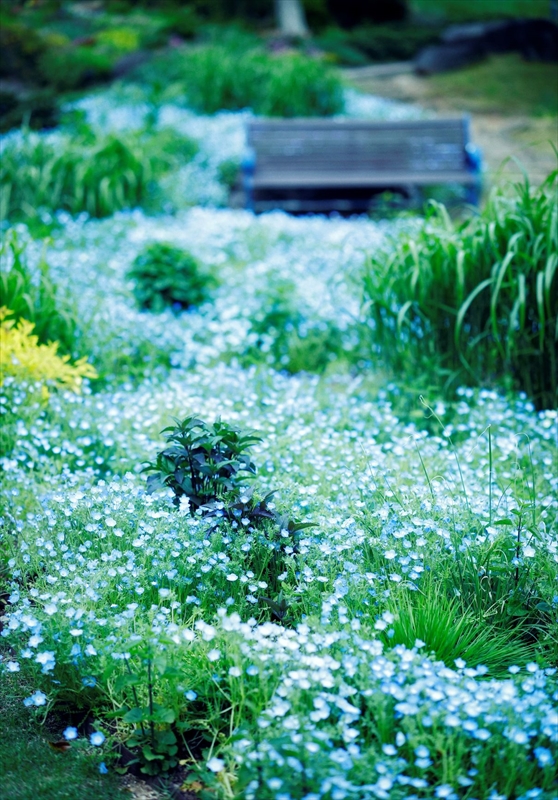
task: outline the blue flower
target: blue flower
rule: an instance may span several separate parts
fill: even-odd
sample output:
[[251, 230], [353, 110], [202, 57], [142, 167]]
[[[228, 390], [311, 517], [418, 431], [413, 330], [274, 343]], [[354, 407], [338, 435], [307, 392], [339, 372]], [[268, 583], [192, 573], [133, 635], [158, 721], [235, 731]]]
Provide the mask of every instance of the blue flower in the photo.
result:
[[97, 731], [90, 735], [90, 741], [91, 745], [96, 746], [101, 746], [105, 740], [105, 735], [101, 732]]

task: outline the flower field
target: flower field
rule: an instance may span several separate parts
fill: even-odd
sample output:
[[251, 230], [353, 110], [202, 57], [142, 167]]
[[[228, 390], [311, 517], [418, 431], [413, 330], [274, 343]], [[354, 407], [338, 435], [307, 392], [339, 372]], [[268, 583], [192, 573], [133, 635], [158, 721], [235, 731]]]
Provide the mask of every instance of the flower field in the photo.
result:
[[[1, 275], [47, 276], [56, 308], [68, 307], [68, 345], [48, 354], [57, 361], [47, 373], [21, 355], [39, 346], [22, 322], [3, 320], [2, 403], [2, 666], [32, 688], [21, 700], [30, 714], [59, 716], [59, 734], [72, 747], [86, 739], [103, 772], [121, 769], [124, 748], [144, 775], [160, 775], [181, 768], [205, 796], [222, 800], [412, 800], [531, 800], [555, 797], [558, 730], [558, 413], [502, 386], [463, 386], [447, 396], [427, 376], [390, 373], [373, 338], [374, 328], [364, 313], [363, 276], [370, 259], [422, 224], [418, 218], [290, 217], [278, 211], [260, 216], [227, 207], [222, 165], [240, 160], [246, 111], [205, 116], [165, 103], [152, 126], [192, 141], [188, 163], [162, 171], [155, 196], [161, 207], [98, 213], [99, 218], [55, 208], [5, 229]], [[153, 111], [132, 93], [106, 90], [76, 104], [94, 134], [131, 135]], [[176, 469], [165, 439], [189, 416], [207, 448], [192, 467], [191, 431], [180, 438], [191, 464]], [[415, 109], [354, 95], [348, 96], [347, 113], [378, 117], [414, 115]], [[220, 447], [219, 420], [232, 428], [231, 438], [254, 435], [237, 461]], [[165, 285], [138, 287], [143, 267], [171, 263]], [[21, 147], [24, 136], [64, 148], [64, 133], [7, 135], [4, 146]], [[148, 485], [149, 468], [164, 451], [169, 473]], [[183, 281], [177, 294], [176, 252], [186, 253]], [[203, 503], [197, 503], [196, 475], [210, 488]], [[7, 350], [17, 331], [23, 343], [13, 358]], [[18, 317], [39, 324], [39, 307]], [[549, 297], [555, 298], [556, 278], [548, 277]], [[148, 304], [158, 291], [157, 314]]]

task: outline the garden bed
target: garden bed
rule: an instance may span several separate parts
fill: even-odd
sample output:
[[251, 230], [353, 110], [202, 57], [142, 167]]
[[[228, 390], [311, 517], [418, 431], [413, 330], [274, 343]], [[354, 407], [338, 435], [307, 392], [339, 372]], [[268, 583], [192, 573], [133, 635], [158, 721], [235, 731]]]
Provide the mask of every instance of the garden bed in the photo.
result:
[[[112, 782], [127, 747], [143, 775], [185, 770], [184, 788], [216, 798], [256, 800], [415, 798], [549, 798], [556, 788], [553, 748], [556, 741], [556, 441], [558, 418], [553, 406], [540, 409], [496, 374], [443, 393], [444, 380], [425, 364], [394, 375], [370, 307], [376, 265], [425, 229], [422, 219], [292, 218], [278, 212], [260, 216], [226, 208], [225, 163], [239, 161], [247, 111], [203, 117], [173, 102], [155, 106], [130, 87], [91, 97], [78, 106], [87, 116], [84, 149], [99, 135], [155, 137], [169, 127], [190, 145], [178, 167], [172, 145], [166, 168], [154, 174], [146, 197], [158, 213], [125, 209], [131, 200], [104, 192], [105, 205], [79, 208], [80, 192], [65, 190], [66, 211], [19, 204], [3, 255], [3, 279], [16, 299], [14, 264], [28, 284], [27, 309], [4, 319], [3, 334], [17, 358], [5, 361], [2, 479], [3, 670], [21, 679], [21, 690], [9, 685], [20, 711], [52, 724], [41, 732], [55, 747], [40, 746], [41, 763], [68, 757], [88, 766], [82, 782], [93, 797], [99, 779]], [[556, 313], [552, 254], [557, 226], [542, 190], [528, 210], [507, 196], [493, 207], [519, 209], [533, 227], [527, 267], [543, 273], [551, 313]], [[385, 321], [408, 342], [428, 329], [423, 306], [404, 329], [408, 307], [394, 292]], [[420, 113], [403, 105], [352, 95], [348, 112], [398, 117]], [[447, 221], [430, 231], [442, 254], [467, 239]], [[66, 338], [43, 327], [46, 299]], [[65, 130], [37, 137], [64, 153]], [[23, 767], [13, 782], [23, 799], [31, 794]], [[508, 242], [494, 239], [496, 257], [506, 262]], [[161, 479], [147, 484], [146, 461]], [[256, 439], [238, 448], [238, 438], [253, 431]], [[22, 134], [11, 134], [17, 163]], [[20, 322], [34, 315], [35, 333]], [[179, 436], [172, 428], [192, 414]], [[59, 783], [51, 798], [65, 797]]]

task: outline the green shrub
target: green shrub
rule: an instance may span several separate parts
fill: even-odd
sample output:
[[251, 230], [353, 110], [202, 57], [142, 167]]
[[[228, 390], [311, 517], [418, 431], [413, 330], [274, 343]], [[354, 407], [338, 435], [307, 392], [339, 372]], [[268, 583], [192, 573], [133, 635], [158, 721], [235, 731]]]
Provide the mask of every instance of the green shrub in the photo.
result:
[[33, 274], [28, 265], [26, 255], [27, 244], [20, 241], [16, 231], [12, 229], [5, 234], [0, 244], [0, 308], [10, 309], [6, 319], [16, 321], [23, 319], [34, 324], [34, 333], [38, 338], [40, 343], [58, 342], [60, 352], [76, 355], [77, 315], [74, 305], [68, 298], [63, 296], [59, 289], [50, 277], [48, 265], [44, 258], [40, 261], [37, 275]]
[[557, 173], [553, 172], [541, 186], [533, 190], [527, 181], [517, 185], [512, 195], [500, 190], [494, 191], [482, 213], [457, 224], [452, 222], [443, 206], [434, 203], [429, 218], [416, 230], [396, 242], [393, 251], [372, 254], [364, 275], [365, 308], [372, 331], [374, 348], [383, 362], [400, 373], [445, 381], [447, 387], [460, 383], [480, 384], [499, 380], [530, 395], [538, 407], [554, 407], [558, 385], [558, 210], [556, 206]]
[[294, 54], [272, 56], [256, 48], [240, 49], [235, 46], [225, 46], [221, 44], [208, 44], [173, 56], [163, 68], [175, 94], [182, 93], [190, 106], [199, 112], [211, 114], [223, 109], [237, 110], [250, 107], [255, 113], [270, 116], [326, 116], [342, 111], [342, 88], [339, 80], [322, 61]]
[[39, 61], [46, 49], [45, 43], [38, 33], [25, 25], [2, 13], [0, 17], [0, 77], [17, 78], [22, 81], [35, 82], [38, 77], [38, 67]]
[[183, 138], [184, 147], [180, 146], [176, 137], [161, 133], [101, 134], [85, 127], [73, 135], [62, 134], [62, 141], [27, 133], [4, 144], [0, 169], [0, 216], [4, 218], [16, 216], [35, 216], [38, 209], [44, 208], [55, 211], [63, 208], [73, 214], [84, 211], [95, 217], [108, 216], [120, 209], [138, 206], [150, 199], [155, 180], [179, 161], [190, 160], [195, 148], [191, 141]]
[[211, 289], [215, 284], [215, 278], [201, 267], [199, 263], [190, 253], [168, 244], [154, 243], [146, 247], [136, 258], [127, 276], [134, 282], [134, 294], [140, 308], [158, 313], [169, 307], [184, 309], [199, 305], [209, 299]]
[[239, 180], [241, 169], [240, 160], [233, 158], [220, 162], [218, 169], [218, 174], [219, 180], [223, 185], [229, 189], [231, 189], [236, 185]]
[[346, 66], [355, 67], [366, 65], [369, 61], [367, 55], [357, 46], [353, 45], [350, 33], [338, 28], [329, 28], [321, 35], [316, 40], [316, 44], [328, 54], [328, 57], [336, 63]]
[[349, 31], [334, 27], [330, 27], [317, 37], [316, 41], [319, 46], [335, 57], [337, 61], [348, 66], [357, 66], [371, 62], [383, 62], [412, 60], [422, 48], [437, 41], [441, 31], [440, 26], [420, 26], [404, 24], [362, 25]]
[[61, 48], [50, 48], [40, 57], [39, 66], [43, 81], [61, 91], [68, 91], [89, 84], [106, 80], [110, 77], [115, 62], [115, 58], [95, 48], [86, 46], [69, 46]]

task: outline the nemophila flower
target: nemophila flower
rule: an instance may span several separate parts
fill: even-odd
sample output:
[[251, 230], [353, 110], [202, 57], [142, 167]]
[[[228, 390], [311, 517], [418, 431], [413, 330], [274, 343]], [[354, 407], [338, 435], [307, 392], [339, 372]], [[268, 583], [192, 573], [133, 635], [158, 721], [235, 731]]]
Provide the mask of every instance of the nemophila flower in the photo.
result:
[[192, 690], [188, 690], [190, 691], [186, 691], [184, 695], [188, 701], [193, 701], [198, 698], [196, 697], [198, 696], [196, 692]]
[[55, 655], [54, 651], [44, 651], [36, 654], [35, 661], [42, 666], [42, 672], [46, 674], [54, 668], [56, 663]]
[[454, 791], [452, 786], [446, 785], [442, 785], [437, 787], [434, 791], [435, 797], [439, 798], [443, 798], [446, 800], [457, 800], [458, 795]]
[[211, 771], [217, 773], [225, 769], [225, 764], [224, 760], [216, 757], [212, 757], [207, 763], [207, 768]]
[[47, 700], [47, 696], [41, 691], [37, 690], [30, 696], [24, 699], [23, 704], [28, 707], [31, 706], [40, 706], [45, 705]]
[[18, 662], [11, 660], [7, 662], [6, 663], [6, 668], [8, 672], [14, 673], [20, 671], [20, 666]]
[[90, 735], [89, 740], [91, 745], [96, 746], [100, 746], [105, 742], [105, 737], [103, 733], [98, 730]]
[[66, 740], [70, 741], [76, 739], [78, 736], [78, 732], [76, 728], [74, 727], [69, 726], [64, 730], [62, 735]]
[[221, 651], [218, 649], [213, 649], [208, 652], [207, 657], [209, 661], [213, 662], [218, 660], [221, 656]]
[[99, 764], [99, 773], [105, 775], [103, 774], [108, 774], [109, 771], [104, 761]]
[[533, 752], [541, 769], [554, 764], [554, 759], [550, 750], [544, 747], [536, 747]]

